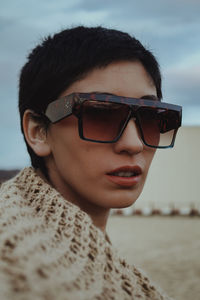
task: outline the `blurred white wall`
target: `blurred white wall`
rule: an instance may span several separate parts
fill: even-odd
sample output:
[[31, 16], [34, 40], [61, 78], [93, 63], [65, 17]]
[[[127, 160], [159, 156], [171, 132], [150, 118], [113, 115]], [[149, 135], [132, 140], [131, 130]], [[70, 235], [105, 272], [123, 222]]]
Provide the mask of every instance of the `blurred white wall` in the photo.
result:
[[176, 208], [189, 207], [194, 206], [199, 209], [200, 207], [200, 133], [200, 127], [182, 127], [178, 132], [174, 149], [161, 149], [157, 151], [151, 166], [145, 186], [142, 194], [133, 206], [136, 208], [152, 207], [159, 208], [168, 207], [172, 205]]

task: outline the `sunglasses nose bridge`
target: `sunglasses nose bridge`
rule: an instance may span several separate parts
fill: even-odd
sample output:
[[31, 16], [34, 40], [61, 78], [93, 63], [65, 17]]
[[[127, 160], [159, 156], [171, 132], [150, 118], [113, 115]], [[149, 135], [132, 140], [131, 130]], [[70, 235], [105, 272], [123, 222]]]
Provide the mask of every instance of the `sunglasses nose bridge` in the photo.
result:
[[142, 128], [141, 130], [140, 120], [138, 115], [137, 112], [139, 108], [139, 107], [135, 105], [131, 105], [129, 106], [130, 108], [130, 114], [127, 121], [126, 125], [128, 124], [130, 120], [133, 120], [135, 124], [135, 125], [137, 128], [139, 134], [141, 138], [143, 137]]
[[136, 106], [131, 105], [129, 106], [131, 111], [130, 115], [129, 120], [132, 119], [135, 121], [137, 121], [137, 111], [138, 107]]
[[130, 108], [127, 118], [123, 127], [123, 131], [124, 131], [131, 119], [132, 121], [133, 119], [133, 123], [134, 122], [136, 127], [139, 131], [140, 133], [140, 129], [139, 120], [137, 114], [137, 108], [138, 108], [137, 106], [129, 105], [129, 110]]

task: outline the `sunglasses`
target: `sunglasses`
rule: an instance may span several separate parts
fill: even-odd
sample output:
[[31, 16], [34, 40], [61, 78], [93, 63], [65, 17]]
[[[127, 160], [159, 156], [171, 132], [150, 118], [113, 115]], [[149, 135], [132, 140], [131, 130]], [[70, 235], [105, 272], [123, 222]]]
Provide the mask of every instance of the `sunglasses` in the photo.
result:
[[71, 115], [75, 115], [78, 119], [79, 135], [81, 139], [88, 141], [102, 143], [114, 143], [118, 141], [122, 135], [129, 121], [133, 118], [136, 125], [142, 141], [147, 146], [154, 148], [172, 148], [174, 145], [176, 134], [181, 125], [182, 113], [182, 107], [180, 106], [161, 102], [158, 100], [140, 99], [117, 96], [112, 94], [90, 93], [73, 93], [62, 98], [55, 100], [49, 104], [45, 112], [45, 116], [49, 119], [51, 123], [55, 123]]

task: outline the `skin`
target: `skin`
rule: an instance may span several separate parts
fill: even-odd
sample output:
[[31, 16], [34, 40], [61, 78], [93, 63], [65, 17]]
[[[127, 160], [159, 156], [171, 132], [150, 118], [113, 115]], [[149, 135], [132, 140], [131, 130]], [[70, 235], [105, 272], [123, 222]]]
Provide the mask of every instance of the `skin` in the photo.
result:
[[[104, 231], [109, 213], [110, 208], [122, 208], [132, 205], [136, 200], [142, 191], [151, 162], [156, 150], [143, 145], [134, 120], [130, 120], [121, 138], [115, 144], [102, 144], [85, 141], [80, 139], [78, 133], [78, 124], [76, 116], [71, 116], [55, 124], [51, 124], [45, 137], [42, 133], [41, 128], [31, 120], [28, 110], [24, 117], [24, 125], [26, 138], [30, 145], [37, 154], [44, 157], [49, 171], [50, 184], [56, 188], [66, 199], [72, 202], [88, 213], [91, 217], [95, 225]], [[150, 95], [157, 96], [156, 89], [150, 77], [140, 62], [128, 62], [122, 61], [113, 63], [104, 68], [96, 69], [92, 71], [84, 78], [75, 82], [65, 91], [60, 96], [68, 95], [73, 92], [92, 92], [96, 91], [104, 93], [110, 93], [121, 96], [139, 98]], [[115, 169], [126, 165], [131, 166], [139, 166], [142, 170], [139, 182], [135, 185], [127, 187], [121, 186], [108, 180], [106, 174]]]

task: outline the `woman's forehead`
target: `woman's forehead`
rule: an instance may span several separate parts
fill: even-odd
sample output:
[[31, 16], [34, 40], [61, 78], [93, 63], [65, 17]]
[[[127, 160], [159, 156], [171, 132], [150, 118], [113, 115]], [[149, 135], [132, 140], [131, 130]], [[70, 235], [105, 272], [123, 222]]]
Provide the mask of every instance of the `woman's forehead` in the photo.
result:
[[109, 65], [103, 68], [97, 68], [88, 73], [85, 77], [81, 79], [76, 81], [60, 95], [65, 96], [75, 92], [86, 93], [97, 91], [101, 93], [108, 93], [115, 94], [119, 96], [133, 97], [140, 98], [147, 94], [147, 95], [151, 94], [157, 96], [156, 88], [150, 76], [146, 71], [142, 64], [138, 61], [134, 62], [130, 61], [125, 61], [121, 62], [116, 62]]

